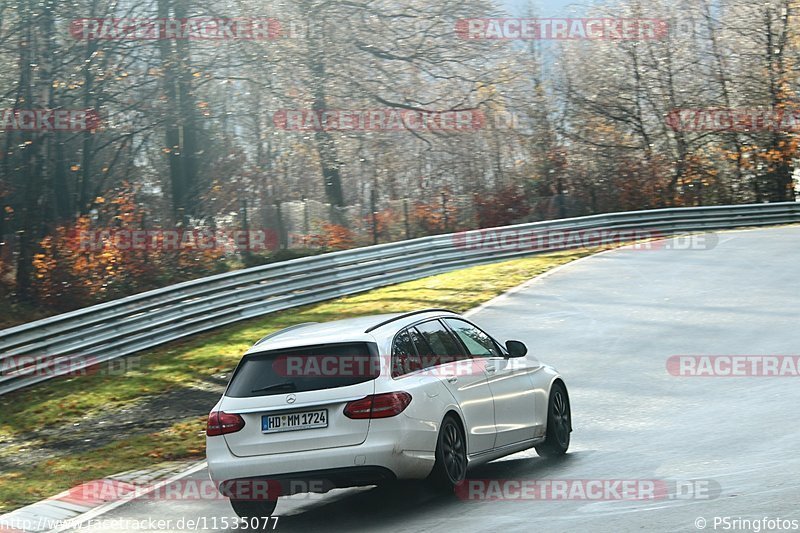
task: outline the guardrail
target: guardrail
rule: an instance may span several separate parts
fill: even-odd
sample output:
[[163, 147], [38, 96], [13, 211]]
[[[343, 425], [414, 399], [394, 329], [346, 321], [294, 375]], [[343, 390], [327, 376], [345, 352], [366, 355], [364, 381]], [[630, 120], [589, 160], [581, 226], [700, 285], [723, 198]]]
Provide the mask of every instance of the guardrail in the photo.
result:
[[[648, 232], [652, 235], [670, 236], [684, 233], [800, 222], [800, 203], [767, 204], [666, 209], [605, 214], [435, 236], [332, 253], [237, 271], [177, 284], [0, 331], [0, 369], [13, 369], [0, 374], [0, 395], [85, 367], [128, 355], [194, 334], [279, 311], [470, 266], [575, 247], [582, 244], [550, 241], [538, 247], [468, 246], [484, 232], [574, 232], [595, 230]], [[29, 372], [12, 363], [25, 358], [45, 358], [54, 371]]]

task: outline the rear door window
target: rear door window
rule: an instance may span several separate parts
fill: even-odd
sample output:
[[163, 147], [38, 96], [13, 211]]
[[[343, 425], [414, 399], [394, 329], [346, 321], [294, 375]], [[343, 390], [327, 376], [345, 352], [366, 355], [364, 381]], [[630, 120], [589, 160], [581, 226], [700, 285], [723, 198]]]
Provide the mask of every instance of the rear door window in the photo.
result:
[[392, 355], [392, 377], [399, 377], [422, 369], [422, 364], [412, 341], [411, 336], [408, 330], [404, 330], [396, 336], [393, 346]]
[[414, 343], [420, 351], [423, 367], [428, 368], [441, 364], [469, 358], [453, 336], [439, 320], [434, 320], [415, 325], [411, 330], [416, 330], [417, 335], [411, 337]]

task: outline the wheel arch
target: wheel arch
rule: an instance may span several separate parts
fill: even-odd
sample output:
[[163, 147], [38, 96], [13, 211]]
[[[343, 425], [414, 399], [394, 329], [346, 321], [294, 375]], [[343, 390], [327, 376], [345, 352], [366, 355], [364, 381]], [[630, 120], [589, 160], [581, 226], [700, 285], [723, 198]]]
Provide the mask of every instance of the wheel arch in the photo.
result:
[[[564, 381], [561, 376], [557, 376], [552, 380], [548, 394], [548, 402], [553, 389], [553, 385], [559, 384], [562, 388], [565, 393], [570, 412], [569, 421], [569, 428], [570, 432], [573, 431], [572, 421], [573, 423], [571, 400], [569, 395], [569, 391]], [[549, 407], [547, 416], [549, 417]]]
[[449, 416], [455, 419], [459, 426], [462, 432], [467, 449], [467, 454], [469, 454], [469, 435], [466, 429], [466, 425], [464, 421], [461, 413], [457, 410], [453, 408], [448, 408], [443, 415], [439, 426], [441, 430], [444, 420]]

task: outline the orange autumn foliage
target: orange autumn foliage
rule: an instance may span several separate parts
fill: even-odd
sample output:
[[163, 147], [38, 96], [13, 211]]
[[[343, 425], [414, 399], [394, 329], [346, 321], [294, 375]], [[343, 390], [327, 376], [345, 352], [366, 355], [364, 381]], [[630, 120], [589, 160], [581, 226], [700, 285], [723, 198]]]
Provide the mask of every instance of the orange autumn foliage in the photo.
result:
[[329, 250], [342, 250], [352, 248], [356, 246], [355, 238], [352, 231], [344, 226], [330, 223], [322, 224], [322, 232], [312, 237], [312, 245]]
[[99, 220], [106, 220], [102, 225], [86, 216], [80, 217], [72, 224], [57, 227], [51, 234], [40, 241], [40, 250], [33, 259], [34, 277], [33, 286], [40, 301], [59, 310], [71, 309], [122, 297], [169, 284], [218, 272], [224, 251], [218, 248], [198, 250], [190, 243], [177, 249], [167, 249], [159, 245], [146, 249], [118, 246], [111, 240], [95, 239], [103, 231], [135, 230], [143, 228], [144, 214], [137, 205], [133, 191], [126, 189], [109, 202], [98, 198]]

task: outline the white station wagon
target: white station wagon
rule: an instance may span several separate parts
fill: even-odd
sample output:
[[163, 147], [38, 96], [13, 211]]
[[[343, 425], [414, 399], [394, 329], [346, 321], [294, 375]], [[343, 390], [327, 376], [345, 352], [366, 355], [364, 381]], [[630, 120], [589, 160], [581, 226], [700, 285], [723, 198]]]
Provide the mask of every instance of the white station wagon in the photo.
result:
[[[426, 479], [450, 491], [466, 477], [468, 468], [533, 447], [543, 457], [566, 454], [570, 441], [571, 415], [567, 389], [559, 373], [528, 355], [524, 343], [509, 340], [503, 345], [460, 315], [446, 310], [425, 310], [411, 313], [383, 315], [293, 326], [267, 336], [246, 353], [233, 374], [226, 391], [208, 417], [207, 456], [210, 476], [241, 517], [271, 516], [279, 496], [305, 492], [325, 492], [333, 488], [373, 485], [400, 479]], [[266, 492], [252, 489], [266, 482]]]

